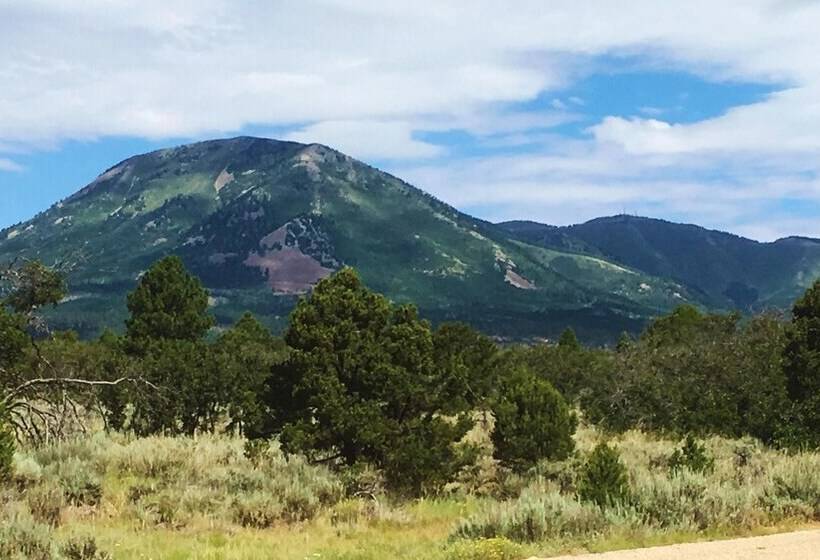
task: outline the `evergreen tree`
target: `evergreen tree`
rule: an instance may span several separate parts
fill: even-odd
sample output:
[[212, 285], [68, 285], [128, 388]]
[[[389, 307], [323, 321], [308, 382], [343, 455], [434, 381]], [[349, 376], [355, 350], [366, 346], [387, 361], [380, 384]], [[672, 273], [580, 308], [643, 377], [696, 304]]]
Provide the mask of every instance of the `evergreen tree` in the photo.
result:
[[443, 323], [433, 334], [435, 368], [442, 378], [441, 382], [446, 402], [455, 410], [473, 409], [482, 407], [485, 403], [486, 398], [494, 390], [497, 379], [497, 364], [498, 348], [492, 340], [463, 323]]
[[137, 345], [152, 340], [178, 340], [195, 341], [200, 340], [214, 323], [213, 317], [207, 313], [208, 303], [208, 294], [198, 279], [187, 272], [181, 259], [176, 256], [168, 256], [157, 262], [142, 276], [136, 289], [128, 295], [127, 302], [130, 318], [126, 320], [127, 337], [131, 343]]
[[581, 345], [577, 338], [576, 334], [572, 328], [566, 328], [562, 333], [560, 337], [557, 345], [561, 348], [574, 351], [582, 349]]
[[25, 355], [25, 350], [29, 343], [29, 338], [25, 330], [25, 321], [21, 315], [8, 312], [4, 305], [0, 304], [0, 485], [12, 474], [12, 462], [15, 446], [15, 436], [8, 422], [7, 411], [4, 404], [7, 393], [21, 380], [17, 371], [17, 366]]
[[506, 351], [501, 362], [522, 364], [538, 376], [548, 381], [570, 403], [576, 403], [590, 387], [598, 382], [597, 373], [601, 362], [608, 355], [600, 349], [585, 349], [573, 336], [571, 331], [565, 331], [563, 343], [556, 345], [541, 344], [528, 347], [519, 347]]
[[714, 458], [708, 454], [705, 445], [699, 444], [691, 434], [688, 433], [681, 448], [674, 451], [669, 459], [669, 464], [670, 470], [674, 473], [686, 468], [693, 472], [711, 472], [714, 468]]
[[787, 340], [784, 357], [788, 394], [794, 406], [794, 420], [798, 425], [799, 434], [792, 437], [797, 444], [801, 441], [811, 446], [820, 446], [820, 279], [794, 304], [791, 324], [787, 334]]
[[10, 369], [14, 363], [21, 359], [29, 342], [29, 338], [26, 332], [26, 325], [22, 316], [13, 313], [9, 313], [4, 306], [0, 305], [0, 380], [5, 381], [10, 378]]
[[495, 425], [492, 435], [495, 458], [517, 471], [525, 470], [543, 459], [562, 460], [574, 450], [573, 434], [577, 425], [576, 418], [563, 398], [548, 381], [536, 376], [526, 368], [519, 367], [502, 376], [496, 401], [493, 406]]
[[628, 499], [629, 493], [628, 476], [626, 468], [620, 459], [618, 451], [604, 443], [600, 443], [596, 446], [586, 462], [580, 476], [578, 484], [578, 492], [581, 500], [592, 502], [601, 507], [613, 506], [623, 503]]
[[213, 429], [221, 412], [224, 369], [219, 367], [203, 337], [214, 323], [213, 317], [207, 313], [208, 293], [197, 278], [188, 273], [179, 257], [169, 256], [157, 262], [144, 274], [135, 290], [128, 295], [127, 304], [131, 315], [126, 321], [126, 350], [140, 360], [139, 367], [144, 377], [159, 389], [152, 392], [145, 392], [134, 401], [133, 429], [142, 435], [161, 431], [191, 433], [198, 429]]
[[[113, 331], [106, 329], [97, 341], [93, 343], [97, 353], [97, 361], [98, 375], [104, 379], [114, 380], [128, 376], [133, 360], [125, 353], [123, 337], [116, 335]], [[107, 429], [120, 430], [124, 429], [128, 404], [141, 392], [145, 391], [145, 387], [135, 386], [128, 384], [122, 384], [115, 386], [106, 386], [101, 388], [99, 392], [105, 423]]]
[[622, 332], [619, 338], [615, 348], [616, 352], [621, 353], [626, 352], [632, 345], [635, 342], [628, 332]]
[[218, 361], [213, 359], [211, 348], [202, 341], [193, 341], [174, 339], [153, 340], [141, 357], [138, 365], [145, 377], [159, 389], [145, 392], [134, 403], [134, 410], [131, 428], [140, 435], [164, 433], [193, 435], [197, 430], [213, 431], [224, 409], [221, 397], [224, 386], [223, 371]]
[[350, 466], [365, 460], [385, 469], [389, 482], [396, 488], [413, 494], [432, 489], [451, 475], [460, 464], [453, 445], [470, 428], [467, 414], [458, 414], [454, 420], [443, 418], [443, 412], [454, 413], [448, 401], [452, 396], [443, 390], [441, 376], [436, 373], [431, 329], [427, 323], [418, 319], [415, 308], [408, 306], [393, 307], [382, 295], [369, 292], [352, 269], [345, 268], [318, 284], [310, 296], [301, 300], [292, 314], [285, 338], [289, 351], [288, 360], [275, 371], [269, 401], [282, 429], [282, 440], [286, 448], [307, 453], [316, 459], [327, 460], [334, 459]]
[[283, 341], [277, 338], [250, 313], [245, 313], [232, 328], [223, 333], [216, 342], [214, 348], [214, 357], [218, 364], [223, 382], [220, 398], [226, 409], [230, 422], [229, 429], [236, 429], [241, 433], [258, 433], [263, 416], [263, 404], [261, 400], [272, 368], [283, 361], [286, 353]]
[[586, 418], [609, 429], [624, 430], [636, 427], [681, 433], [718, 434], [734, 437], [751, 435], [770, 443], [778, 437], [787, 400], [781, 358], [784, 341], [783, 324], [776, 316], [763, 315], [743, 323], [739, 315], [706, 315], [691, 307], [684, 306], [652, 323], [638, 340], [608, 355], [598, 363], [586, 381], [579, 400]]

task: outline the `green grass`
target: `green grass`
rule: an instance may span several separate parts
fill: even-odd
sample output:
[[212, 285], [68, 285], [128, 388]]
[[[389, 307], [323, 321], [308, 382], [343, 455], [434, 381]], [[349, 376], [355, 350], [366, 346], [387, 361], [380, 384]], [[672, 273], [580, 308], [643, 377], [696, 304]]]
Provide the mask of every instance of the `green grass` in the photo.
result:
[[64, 539], [70, 536], [93, 534], [102, 549], [114, 552], [115, 558], [130, 559], [149, 558], [208, 559], [237, 559], [268, 558], [272, 560], [312, 558], [355, 559], [386, 558], [407, 559], [444, 557], [448, 535], [455, 520], [472, 509], [469, 503], [453, 500], [407, 504], [395, 512], [396, 520], [357, 520], [352, 523], [334, 523], [329, 513], [309, 523], [276, 527], [264, 530], [240, 528], [215, 527], [205, 520], [199, 520], [191, 526], [178, 531], [161, 528], [142, 530], [138, 525], [80, 519], [58, 531], [59, 537]]
[[[111, 552], [115, 559], [244, 560], [263, 558], [271, 560], [316, 559], [362, 560], [405, 559], [455, 560], [454, 554], [460, 545], [447, 539], [453, 525], [463, 515], [476, 506], [455, 500], [445, 500], [434, 505], [412, 505], [402, 508], [410, 520], [400, 524], [358, 523], [348, 527], [337, 527], [326, 517], [304, 525], [263, 530], [211, 527], [207, 523], [181, 530], [172, 530], [160, 528], [144, 529], [137, 525], [78, 518], [57, 531], [57, 539], [64, 540], [78, 536], [94, 536], [101, 549]], [[598, 552], [769, 534], [807, 528], [807, 523], [790, 522], [773, 526], [742, 530], [680, 531], [665, 532], [625, 530], [586, 538], [556, 539], [542, 543], [516, 546], [520, 559], [535, 555], [546, 557], [573, 553]]]

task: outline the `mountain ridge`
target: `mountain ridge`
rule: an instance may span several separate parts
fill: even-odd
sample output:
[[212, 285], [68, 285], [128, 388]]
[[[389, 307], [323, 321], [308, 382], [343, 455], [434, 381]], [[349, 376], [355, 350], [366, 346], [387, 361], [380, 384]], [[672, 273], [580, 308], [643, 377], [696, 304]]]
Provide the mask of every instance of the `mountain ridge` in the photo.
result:
[[580, 224], [556, 226], [534, 222], [510, 221], [496, 224], [518, 238], [540, 246], [573, 250], [583, 254], [595, 254], [652, 274], [677, 280], [701, 295], [705, 306], [720, 309], [738, 308], [748, 311], [757, 311], [772, 307], [784, 309], [820, 275], [820, 240], [808, 237], [792, 236], [768, 242], [762, 242], [719, 230], [711, 230], [695, 224], [683, 224], [661, 219], [621, 214], [614, 216], [596, 218]]
[[29, 220], [0, 231], [0, 263], [19, 257], [74, 264], [68, 279], [73, 296], [52, 313], [55, 324], [92, 336], [105, 327], [119, 327], [124, 316], [124, 296], [151, 263], [168, 254], [178, 254], [211, 291], [211, 311], [224, 326], [248, 308], [275, 329], [282, 327], [297, 298], [321, 278], [346, 265], [355, 267], [369, 286], [396, 301], [417, 303], [423, 315], [434, 321], [464, 320], [491, 334], [505, 338], [553, 337], [569, 324], [589, 341], [610, 341], [622, 330], [637, 331], [652, 317], [682, 303], [709, 304], [699, 291], [668, 276], [652, 273], [610, 257], [579, 237], [554, 226], [533, 227], [561, 233], [567, 245], [552, 246], [524, 239], [507, 228], [467, 215], [417, 187], [324, 145], [243, 136], [182, 145], [133, 156], [108, 168], [88, 185]]

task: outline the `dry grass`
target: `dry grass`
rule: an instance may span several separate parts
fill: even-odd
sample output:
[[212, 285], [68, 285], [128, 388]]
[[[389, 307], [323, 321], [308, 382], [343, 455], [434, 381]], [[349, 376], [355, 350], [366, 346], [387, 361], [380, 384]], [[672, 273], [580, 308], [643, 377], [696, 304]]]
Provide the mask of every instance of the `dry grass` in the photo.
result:
[[[820, 454], [807, 452], [794, 454], [766, 449], [755, 442], [711, 438], [705, 442], [708, 453], [714, 458], [714, 468], [705, 473], [671, 469], [668, 459], [680, 443], [652, 438], [640, 432], [633, 431], [611, 441], [618, 449], [629, 473], [630, 497], [614, 507], [601, 508], [579, 500], [575, 487], [581, 462], [576, 458], [559, 465], [543, 465], [517, 498], [508, 501], [492, 503], [476, 515], [462, 521], [454, 533], [459, 538], [482, 538], [505, 537], [514, 541], [536, 543], [552, 540], [599, 539], [621, 534], [704, 533], [719, 534], [747, 533], [778, 525], [796, 525], [820, 521]], [[581, 456], [590, 452], [603, 435], [584, 427], [577, 435], [578, 451]]]
[[[820, 453], [788, 454], [764, 448], [755, 442], [713, 438], [704, 442], [715, 463], [711, 473], [672, 472], [667, 460], [679, 443], [632, 432], [612, 440], [629, 470], [631, 493], [629, 503], [605, 510], [577, 501], [574, 484], [584, 457], [604, 436], [591, 428], [582, 428], [577, 435], [578, 456], [562, 463], [541, 465], [526, 477], [506, 474], [487, 456], [453, 482], [448, 495], [435, 499], [397, 503], [382, 493], [354, 496], [358, 487], [379, 488], [373, 471], [343, 477], [294, 457], [286, 458], [274, 444], [247, 457], [244, 440], [223, 436], [136, 439], [101, 435], [16, 454], [13, 487], [0, 494], [0, 558], [54, 560], [68, 558], [61, 551], [68, 541], [93, 537], [100, 551], [111, 553], [114, 559], [353, 559], [418, 558], [446, 560], [511, 559], [586, 550], [593, 551], [767, 532], [800, 526], [820, 520]], [[482, 433], [473, 433], [476, 442], [484, 442]]]

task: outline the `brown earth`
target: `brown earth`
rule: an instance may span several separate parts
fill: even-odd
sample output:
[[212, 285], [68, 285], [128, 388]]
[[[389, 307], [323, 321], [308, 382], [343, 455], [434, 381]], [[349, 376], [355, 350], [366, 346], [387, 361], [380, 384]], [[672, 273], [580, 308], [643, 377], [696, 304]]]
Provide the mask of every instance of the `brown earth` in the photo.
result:
[[223, 169], [216, 179], [214, 183], [214, 187], [217, 193], [228, 184], [234, 180], [234, 174], [227, 172], [227, 169]]
[[757, 537], [698, 543], [676, 545], [593, 554], [557, 557], [550, 560], [816, 560], [820, 559], [820, 529], [802, 531]]
[[266, 274], [267, 282], [274, 292], [281, 293], [294, 294], [306, 292], [321, 279], [331, 274], [333, 270], [322, 266], [316, 259], [303, 253], [297, 247], [285, 247], [279, 250], [269, 251], [261, 255], [253, 251], [244, 262], [245, 266], [257, 267]]

